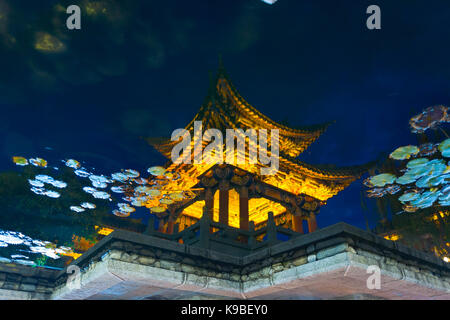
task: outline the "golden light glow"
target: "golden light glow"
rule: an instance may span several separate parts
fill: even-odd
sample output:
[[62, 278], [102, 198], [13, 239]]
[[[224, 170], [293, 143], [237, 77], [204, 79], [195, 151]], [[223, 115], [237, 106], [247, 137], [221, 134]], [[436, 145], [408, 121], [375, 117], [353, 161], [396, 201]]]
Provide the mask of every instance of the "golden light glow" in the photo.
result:
[[63, 43], [57, 38], [45, 32], [38, 32], [36, 35], [35, 49], [44, 52], [54, 53], [63, 51], [65, 47]]
[[113, 232], [114, 230], [109, 228], [97, 226], [95, 226], [95, 230], [96, 230], [98, 234], [106, 236]]
[[62, 253], [62, 255], [66, 256], [71, 257], [75, 260], [79, 258], [82, 254], [73, 252], [65, 252], [67, 253]]
[[[255, 198], [249, 200], [249, 221], [253, 221], [256, 225], [267, 220], [268, 213], [273, 212], [275, 217], [285, 211], [284, 207], [278, 203], [264, 198]], [[240, 225], [239, 214], [239, 194], [234, 190], [229, 190], [229, 225], [238, 229]], [[204, 201], [198, 201], [183, 210], [183, 214], [197, 219], [201, 218], [203, 213]], [[218, 222], [219, 218], [219, 190], [214, 195], [214, 209], [213, 220]]]
[[[287, 173], [280, 170], [274, 175], [260, 176], [261, 180], [266, 183], [277, 187], [288, 192], [298, 195], [299, 194], [305, 194], [322, 201], [325, 201], [332, 197], [344, 188], [344, 186], [334, 185], [319, 184], [315, 179], [309, 178], [300, 172], [296, 172], [292, 171]], [[183, 178], [172, 182], [172, 185], [165, 187], [177, 190], [187, 190], [197, 184], [199, 176], [214, 166], [214, 162], [210, 164], [193, 164], [188, 166], [185, 164], [173, 164], [166, 170], [176, 172], [178, 172], [181, 176]], [[248, 164], [248, 151], [246, 157], [246, 162], [243, 164], [236, 164], [235, 166], [251, 173], [259, 175], [261, 166], [262, 165]], [[226, 157], [226, 152], [224, 152], [224, 157]], [[193, 143], [191, 143], [191, 147], [193, 148]], [[281, 158], [279, 162], [283, 162]], [[235, 158], [237, 153], [235, 152]]]
[[396, 234], [392, 234], [390, 235], [386, 235], [384, 238], [391, 241], [396, 241], [400, 239], [400, 236]]
[[254, 221], [255, 225], [256, 225], [267, 220], [268, 214], [269, 212], [273, 212], [274, 216], [275, 217], [282, 213], [286, 210], [281, 204], [262, 198], [255, 199], [249, 199], [249, 220]]
[[[271, 120], [253, 107], [242, 98], [224, 73], [219, 73], [217, 81], [211, 89], [214, 93], [207, 99], [193, 119], [185, 128], [189, 132], [190, 146], [190, 152], [184, 153], [187, 158], [179, 159], [183, 163], [171, 163], [166, 171], [180, 173], [181, 179], [171, 181], [165, 188], [184, 191], [189, 190], [199, 183], [199, 177], [219, 163], [227, 163], [255, 175], [260, 181], [295, 195], [309, 196], [322, 205], [330, 198], [334, 196], [359, 177], [364, 170], [363, 167], [342, 169], [315, 166], [306, 164], [295, 159], [299, 155], [325, 131], [327, 125], [301, 129], [289, 127]], [[210, 143], [200, 136], [208, 129], [219, 129], [224, 135], [227, 129], [235, 129], [234, 133], [238, 141], [245, 141], [245, 150], [241, 155], [235, 146], [232, 155], [227, 154], [226, 141], [224, 141], [222, 159], [216, 159], [216, 153], [209, 163], [194, 164], [196, 146], [193, 142], [201, 141], [203, 151]], [[258, 139], [254, 140], [249, 138], [244, 132], [249, 129], [258, 130], [279, 130], [279, 170], [273, 175], [261, 175], [261, 169], [267, 166], [258, 161], [254, 163], [250, 163], [249, 151], [259, 153], [260, 145]], [[272, 211], [276, 217], [287, 210], [277, 202], [262, 199], [249, 199], [249, 220], [257, 224], [267, 220], [268, 212]], [[150, 138], [149, 143], [168, 159], [172, 159], [172, 152], [174, 147], [181, 142], [182, 138], [176, 141], [166, 139]], [[229, 226], [239, 227], [239, 197], [237, 191], [231, 190], [229, 194]], [[200, 219], [203, 213], [204, 201], [198, 201], [183, 210], [182, 214], [178, 216], [178, 222], [184, 217], [191, 219]], [[213, 220], [218, 221], [219, 201], [217, 191], [214, 197]], [[268, 131], [267, 151], [269, 157], [272, 149], [270, 133]], [[197, 130], [195, 121], [201, 121], [203, 130]], [[237, 163], [238, 156], [245, 159], [244, 163]], [[235, 163], [229, 163], [230, 158], [235, 159]], [[276, 197], [278, 201], [285, 203]]]
[[441, 211], [437, 213], [432, 216], [431, 215], [431, 220], [434, 221], [439, 221], [439, 215], [442, 218], [444, 218], [450, 215], [450, 212], [448, 211]]
[[[280, 156], [279, 160], [280, 168], [275, 175], [260, 176], [260, 169], [265, 166], [260, 163], [254, 164], [249, 164], [249, 150], [259, 150], [259, 144], [253, 142], [242, 132], [237, 132], [238, 139], [245, 139], [246, 143], [244, 164], [233, 164], [239, 168], [259, 176], [264, 182], [296, 195], [305, 194], [321, 201], [325, 201], [334, 196], [357, 178], [351, 174], [330, 174], [323, 170], [317, 171], [291, 161]], [[219, 81], [217, 90], [221, 91], [221, 95], [226, 96], [230, 100], [230, 104], [234, 104], [238, 110], [242, 111], [242, 115], [236, 120], [230, 119], [227, 114], [217, 114], [210, 112], [209, 117], [220, 119], [226, 128], [236, 128], [236, 121], [243, 125], [256, 130], [263, 129], [278, 129], [280, 133], [280, 151], [291, 156], [298, 156], [314, 140], [320, 136], [321, 132], [309, 133], [298, 132], [294, 129], [285, 127], [272, 121], [247, 104], [241, 97], [236, 96], [227, 80], [223, 79]], [[183, 186], [188, 188], [198, 183], [197, 178], [212, 167], [216, 163], [196, 164], [192, 162], [192, 164], [171, 164], [167, 170], [180, 173], [187, 180]], [[180, 141], [168, 141], [155, 147], [166, 157], [171, 158], [172, 148]], [[185, 127], [193, 135], [191, 139], [191, 150], [194, 150], [194, 135], [200, 140], [200, 133], [194, 132], [194, 121], [203, 120], [197, 116]], [[233, 158], [237, 159], [238, 150], [234, 149]], [[202, 149], [207, 146], [208, 142], [202, 140]], [[227, 154], [225, 149], [222, 157], [225, 162]], [[299, 140], [298, 145], [292, 141], [294, 137]], [[203, 131], [209, 127], [205, 122]], [[302, 140], [305, 136], [309, 137], [308, 141]], [[289, 168], [287, 172], [280, 167]], [[253, 114], [247, 118], [245, 114]], [[324, 184], [324, 179], [330, 182]]]
[[95, 16], [99, 14], [106, 14], [107, 12], [107, 8], [106, 8], [104, 3], [100, 2], [88, 2], [85, 4], [85, 8], [87, 15], [91, 16]]

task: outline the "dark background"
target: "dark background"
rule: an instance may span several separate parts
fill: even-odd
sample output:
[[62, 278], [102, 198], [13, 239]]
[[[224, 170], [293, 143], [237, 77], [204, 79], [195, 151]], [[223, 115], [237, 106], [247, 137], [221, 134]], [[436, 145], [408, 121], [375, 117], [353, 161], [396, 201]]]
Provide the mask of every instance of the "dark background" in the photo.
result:
[[[314, 164], [332, 163], [341, 166], [361, 164], [371, 161], [401, 145], [417, 142], [408, 125], [409, 118], [429, 105], [448, 104], [450, 97], [450, 3], [445, 0], [399, 0], [391, 1], [327, 0], [280, 0], [272, 6], [259, 0], [143, 1], [43, 1], [0, 0], [0, 171], [14, 169], [11, 159], [12, 155], [43, 156], [54, 164], [65, 158], [73, 157], [109, 174], [122, 168], [133, 168], [143, 172], [150, 166], [163, 164], [165, 160], [144, 141], [142, 137], [170, 135], [174, 129], [185, 126], [196, 113], [206, 95], [209, 83], [208, 72], [216, 70], [220, 53], [228, 73], [243, 97], [258, 109], [276, 121], [287, 121], [292, 125], [308, 125], [337, 120], [299, 159]], [[330, 201], [322, 210], [318, 221], [320, 227], [343, 221], [365, 228], [365, 222], [360, 203], [361, 182], [357, 181]], [[71, 4], [80, 5], [82, 12], [82, 30], [67, 30], [65, 8]], [[382, 14], [382, 30], [366, 29], [366, 8], [372, 4], [380, 5]]]

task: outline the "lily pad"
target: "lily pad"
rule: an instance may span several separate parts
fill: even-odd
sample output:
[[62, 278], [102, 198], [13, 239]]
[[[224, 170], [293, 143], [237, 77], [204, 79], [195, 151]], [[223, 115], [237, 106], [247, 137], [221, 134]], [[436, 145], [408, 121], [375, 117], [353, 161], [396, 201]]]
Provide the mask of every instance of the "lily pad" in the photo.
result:
[[370, 179], [371, 184], [372, 184], [377, 187], [383, 187], [389, 184], [390, 184], [394, 183], [397, 177], [395, 175], [387, 173], [383, 173], [375, 176], [372, 176]]
[[391, 153], [389, 157], [395, 160], [403, 160], [411, 158], [411, 156], [417, 155], [420, 151], [418, 147], [413, 145], [409, 145], [407, 146], [399, 147]]
[[450, 157], [450, 138], [449, 138], [440, 143], [438, 149], [439, 147], [440, 153], [441, 151], [442, 156], [446, 157]]

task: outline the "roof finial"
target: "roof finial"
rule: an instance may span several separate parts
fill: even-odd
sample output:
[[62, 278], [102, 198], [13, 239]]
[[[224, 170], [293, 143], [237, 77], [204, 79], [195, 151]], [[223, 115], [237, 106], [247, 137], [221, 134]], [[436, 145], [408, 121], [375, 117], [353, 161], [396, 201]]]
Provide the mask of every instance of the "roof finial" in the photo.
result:
[[213, 73], [214, 72], [210, 70], [208, 71], [209, 75], [209, 82], [210, 82], [208, 94], [210, 97], [213, 94], [216, 83], [215, 78]]
[[221, 72], [225, 70], [223, 63], [222, 55], [223, 54], [219, 53], [218, 58], [218, 71]]
[[219, 53], [219, 69], [223, 69], [223, 64], [222, 55], [223, 54]]

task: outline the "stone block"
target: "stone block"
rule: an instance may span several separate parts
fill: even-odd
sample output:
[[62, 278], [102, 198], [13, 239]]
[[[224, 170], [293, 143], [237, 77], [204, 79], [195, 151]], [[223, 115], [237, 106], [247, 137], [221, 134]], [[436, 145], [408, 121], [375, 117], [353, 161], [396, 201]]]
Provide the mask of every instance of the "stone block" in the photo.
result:
[[33, 292], [37, 291], [36, 290], [36, 285], [34, 284], [30, 284], [22, 283], [19, 288], [19, 290]]
[[137, 261], [138, 263], [146, 265], [151, 265], [155, 263], [156, 259], [151, 257], [146, 256], [142, 256], [137, 259]]
[[317, 259], [319, 260], [328, 257], [333, 256], [339, 253], [347, 251], [348, 247], [348, 245], [347, 243], [343, 243], [336, 246], [323, 249], [317, 252]]
[[308, 258], [305, 256], [301, 256], [303, 257], [299, 257], [293, 260], [292, 263], [294, 266], [298, 266], [308, 263]]

